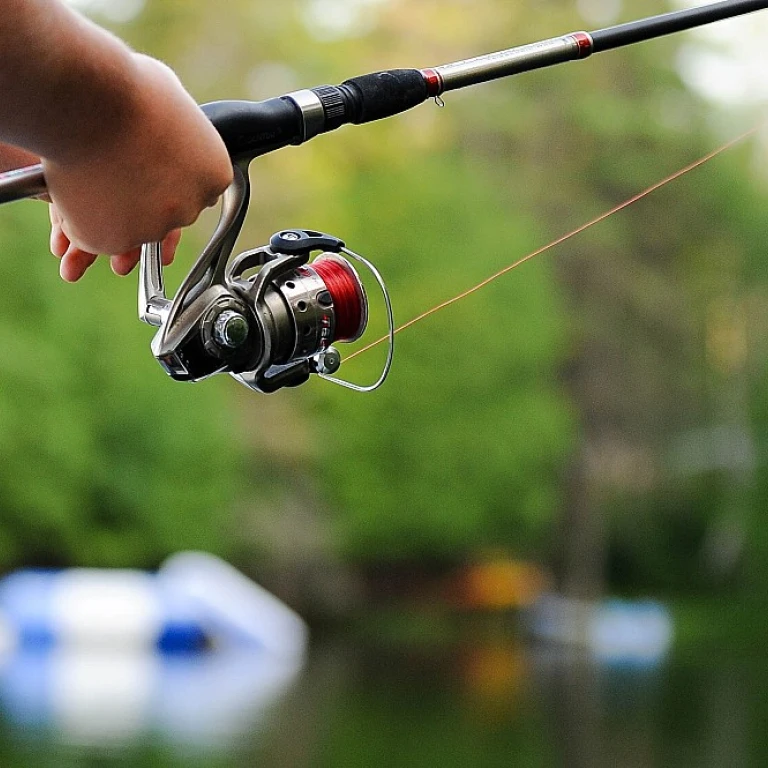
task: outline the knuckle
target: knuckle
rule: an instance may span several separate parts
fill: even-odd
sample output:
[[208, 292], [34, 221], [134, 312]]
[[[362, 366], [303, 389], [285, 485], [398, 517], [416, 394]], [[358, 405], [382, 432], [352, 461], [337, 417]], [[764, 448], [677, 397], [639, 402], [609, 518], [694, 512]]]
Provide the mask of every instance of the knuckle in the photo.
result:
[[163, 224], [162, 231], [157, 233], [160, 236], [155, 239], [162, 240], [173, 230], [191, 225], [196, 221], [199, 212], [195, 206], [191, 206], [187, 201], [180, 201], [169, 207]]

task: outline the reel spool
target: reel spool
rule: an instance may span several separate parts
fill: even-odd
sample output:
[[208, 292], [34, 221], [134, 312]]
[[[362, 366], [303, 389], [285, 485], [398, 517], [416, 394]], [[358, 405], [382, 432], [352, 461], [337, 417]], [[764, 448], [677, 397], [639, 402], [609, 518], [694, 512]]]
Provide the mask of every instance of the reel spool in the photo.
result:
[[[171, 377], [179, 381], [197, 381], [219, 373], [228, 373], [250, 389], [265, 393], [304, 383], [312, 374], [357, 391], [373, 391], [385, 381], [391, 367], [394, 343], [394, 323], [389, 295], [381, 275], [369, 261], [345, 247], [343, 240], [312, 230], [284, 230], [272, 236], [268, 245], [247, 251], [230, 260], [230, 254], [247, 212], [248, 182], [245, 170], [235, 165], [235, 179], [223, 197], [222, 212], [216, 230], [172, 300], [166, 299], [163, 285], [161, 243], [146, 244], [141, 254], [139, 288], [139, 318], [159, 328], [150, 346], [155, 357]], [[382, 292], [388, 318], [389, 348], [382, 373], [372, 385], [359, 385], [333, 376], [341, 365], [341, 356], [334, 344], [359, 340], [368, 325], [368, 301], [365, 289], [352, 261], [360, 262], [372, 273]], [[310, 254], [320, 251], [319, 255], [310, 262]]]

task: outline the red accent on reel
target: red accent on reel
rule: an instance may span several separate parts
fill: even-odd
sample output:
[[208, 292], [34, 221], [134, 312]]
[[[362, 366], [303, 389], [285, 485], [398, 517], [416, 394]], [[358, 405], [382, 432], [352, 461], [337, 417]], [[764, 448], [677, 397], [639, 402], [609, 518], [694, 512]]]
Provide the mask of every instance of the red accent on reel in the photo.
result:
[[367, 302], [362, 284], [353, 267], [343, 258], [330, 254], [323, 254], [310, 264], [323, 281], [332, 297], [336, 321], [334, 341], [354, 341], [360, 337], [365, 329], [367, 318]]

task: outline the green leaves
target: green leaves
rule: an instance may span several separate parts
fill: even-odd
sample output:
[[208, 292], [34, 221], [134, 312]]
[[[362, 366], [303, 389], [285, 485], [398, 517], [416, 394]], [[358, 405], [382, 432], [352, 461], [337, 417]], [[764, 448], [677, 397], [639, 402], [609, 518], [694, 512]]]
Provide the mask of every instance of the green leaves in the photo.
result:
[[238, 449], [229, 438], [230, 414], [216, 382], [195, 388], [172, 386], [147, 349], [150, 333], [135, 320], [135, 277], [122, 280], [108, 273], [106, 261], [78, 285], [68, 286], [58, 279], [55, 259], [46, 253], [46, 211], [42, 203], [24, 202], [0, 210], [0, 278], [9, 298], [0, 303], [0, 454], [0, 567], [25, 562], [44, 564], [138, 565], [155, 563], [167, 553], [187, 546], [221, 550], [225, 542], [222, 526], [239, 468]]

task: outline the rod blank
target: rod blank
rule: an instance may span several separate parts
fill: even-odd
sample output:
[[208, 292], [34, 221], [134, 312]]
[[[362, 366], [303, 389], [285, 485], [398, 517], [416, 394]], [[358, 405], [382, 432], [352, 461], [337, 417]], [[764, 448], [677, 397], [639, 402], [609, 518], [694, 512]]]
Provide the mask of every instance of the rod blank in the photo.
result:
[[672, 12], [595, 31], [590, 33], [593, 43], [593, 53], [604, 51], [678, 32], [737, 16], [768, 8], [768, 0], [725, 0], [704, 6]]

